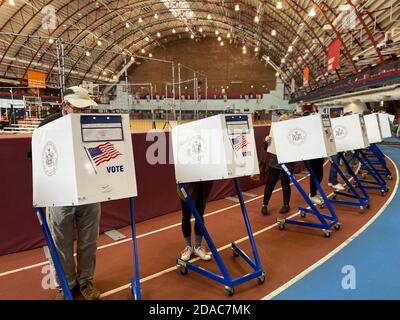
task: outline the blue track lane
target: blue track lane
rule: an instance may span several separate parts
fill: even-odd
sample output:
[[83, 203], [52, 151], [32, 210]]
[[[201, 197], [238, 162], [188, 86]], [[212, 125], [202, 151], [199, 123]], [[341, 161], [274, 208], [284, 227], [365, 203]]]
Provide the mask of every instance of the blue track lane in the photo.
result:
[[[303, 278], [272, 299], [279, 300], [291, 300], [362, 299], [400, 299], [400, 187], [390, 204], [380, 216], [365, 230], [355, 239], [335, 255]], [[355, 289], [343, 289], [342, 284], [343, 279], [350, 272], [342, 273], [342, 268], [349, 265], [355, 267]], [[381, 150], [393, 160], [398, 168], [400, 168], [400, 147], [380, 146]]]

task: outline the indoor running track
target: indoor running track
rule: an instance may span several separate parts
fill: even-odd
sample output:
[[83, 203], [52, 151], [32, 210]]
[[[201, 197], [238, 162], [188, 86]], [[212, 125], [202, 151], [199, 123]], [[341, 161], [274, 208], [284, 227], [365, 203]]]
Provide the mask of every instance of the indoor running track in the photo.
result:
[[[281, 189], [276, 189], [271, 200], [270, 207], [271, 214], [267, 216], [260, 215], [263, 193], [263, 187], [247, 191], [258, 196], [252, 198], [245, 196], [246, 204], [262, 264], [267, 276], [265, 283], [258, 286], [256, 279], [237, 286], [233, 297], [226, 297], [222, 285], [190, 271], [185, 277], [175, 268], [175, 261], [183, 247], [180, 222], [181, 212], [176, 212], [137, 224], [139, 257], [143, 299], [260, 299], [267, 296], [287, 283], [333, 251], [366, 224], [387, 202], [397, 182], [397, 174], [389, 184], [390, 191], [385, 197], [381, 197], [380, 192], [371, 191], [371, 209], [360, 215], [357, 207], [335, 206], [342, 226], [340, 231], [333, 230], [331, 238], [325, 238], [320, 230], [291, 226], [287, 226], [285, 231], [280, 231], [276, 225], [277, 212], [282, 204]], [[42, 282], [48, 269], [42, 248], [36, 249], [0, 257], [0, 299], [54, 299], [56, 290], [43, 289]], [[206, 224], [232, 276], [244, 275], [250, 271], [242, 259], [232, 256], [229, 243], [236, 240], [251, 256], [251, 252], [239, 204], [225, 199], [208, 203], [206, 213]], [[94, 283], [102, 291], [102, 299], [132, 299], [129, 284], [133, 271], [131, 242], [129, 238], [116, 242], [104, 235], [100, 235], [96, 272]], [[296, 207], [305, 203], [297, 191], [292, 187], [292, 209], [288, 216], [298, 214]], [[199, 262], [195, 262], [213, 271], [218, 271], [215, 262]], [[326, 164], [323, 185], [325, 189], [330, 191], [326, 180], [330, 166]], [[301, 185], [308, 191], [308, 177], [301, 180]], [[119, 230], [129, 237], [130, 227]], [[390, 169], [395, 172], [393, 164], [389, 161]]]

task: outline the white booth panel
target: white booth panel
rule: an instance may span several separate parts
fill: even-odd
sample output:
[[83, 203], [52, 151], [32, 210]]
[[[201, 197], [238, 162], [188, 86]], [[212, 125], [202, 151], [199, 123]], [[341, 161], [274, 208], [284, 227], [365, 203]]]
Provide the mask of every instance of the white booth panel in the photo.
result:
[[181, 183], [200, 181], [217, 180], [251, 175], [259, 173], [256, 147], [251, 117], [247, 115], [217, 115], [212, 117], [195, 121], [175, 127], [172, 131], [172, 140], [175, 168], [176, 182]]
[[387, 138], [392, 137], [392, 135], [390, 123], [390, 119], [388, 114], [384, 113], [378, 113], [379, 122], [381, 131], [382, 138]]
[[337, 153], [332, 130], [329, 115], [314, 114], [309, 116], [272, 123], [271, 129], [273, 142], [272, 147], [267, 150], [273, 154], [274, 150], [278, 158], [279, 163], [285, 163], [326, 157]]
[[368, 138], [370, 144], [374, 143], [378, 143], [382, 141], [383, 140], [381, 132], [380, 125], [378, 119], [378, 115], [376, 113], [372, 114], [364, 115], [364, 118], [367, 130]]
[[354, 114], [346, 116], [331, 119], [335, 140], [337, 152], [342, 152], [356, 150], [365, 148], [369, 146], [367, 133], [364, 120], [362, 114]]
[[32, 137], [33, 193], [33, 203], [35, 207], [60, 206], [79, 205], [126, 198], [137, 196], [137, 189], [130, 126], [129, 115], [101, 114], [72, 114], [62, 117], [35, 130]]

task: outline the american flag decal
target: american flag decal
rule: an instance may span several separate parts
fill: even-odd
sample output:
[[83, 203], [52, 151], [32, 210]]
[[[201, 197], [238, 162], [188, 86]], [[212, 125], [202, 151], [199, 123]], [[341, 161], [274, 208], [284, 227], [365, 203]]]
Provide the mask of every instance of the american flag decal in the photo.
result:
[[234, 138], [232, 138], [232, 144], [235, 151], [242, 149], [248, 145], [248, 143], [245, 136], [243, 135], [241, 135]]
[[110, 160], [115, 158], [122, 154], [116, 149], [115, 149], [114, 145], [109, 142], [103, 143], [96, 147], [90, 148], [87, 149], [90, 156], [94, 162], [96, 166], [99, 166], [101, 163], [110, 161]]

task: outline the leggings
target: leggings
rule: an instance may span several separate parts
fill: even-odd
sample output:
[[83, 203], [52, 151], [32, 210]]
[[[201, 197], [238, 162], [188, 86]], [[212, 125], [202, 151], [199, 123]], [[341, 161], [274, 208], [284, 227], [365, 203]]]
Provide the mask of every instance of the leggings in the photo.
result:
[[[308, 161], [312, 170], [314, 173], [318, 181], [320, 184], [323, 178], [323, 170], [324, 158], [321, 158], [317, 159], [313, 159]], [[317, 193], [317, 187], [314, 182], [311, 176], [310, 179], [310, 196], [312, 197], [316, 195]]]
[[[270, 199], [274, 188], [275, 187], [279, 177], [280, 175], [281, 181], [282, 191], [283, 195], [283, 199], [284, 205], [289, 205], [291, 193], [290, 183], [290, 179], [288, 175], [281, 169], [274, 168], [270, 167], [268, 171], [268, 180], [265, 186], [264, 195], [264, 205], [268, 205]], [[293, 171], [292, 169], [291, 172]]]
[[[185, 201], [181, 200], [182, 210], [182, 228], [183, 236], [186, 238], [191, 236], [191, 219], [192, 213], [188, 205]], [[200, 215], [203, 222], [204, 222], [204, 218], [203, 217], [205, 209], [205, 202], [203, 198], [204, 191], [202, 185], [200, 185], [197, 189], [197, 194], [193, 196], [195, 196], [195, 200], [194, 202], [197, 210]], [[195, 235], [202, 235], [202, 233], [199, 227], [197, 222], [195, 222]]]

